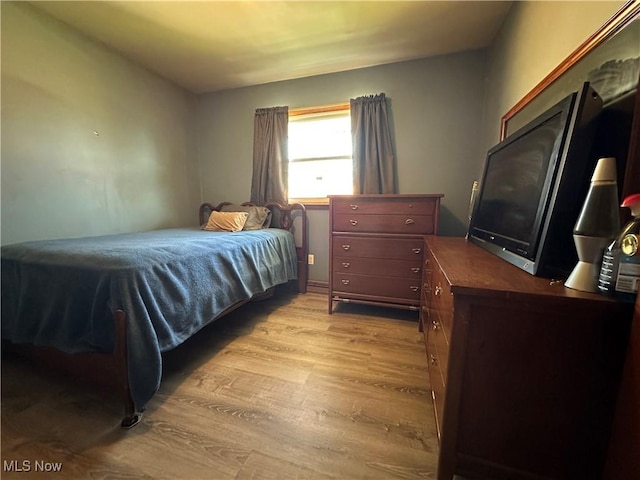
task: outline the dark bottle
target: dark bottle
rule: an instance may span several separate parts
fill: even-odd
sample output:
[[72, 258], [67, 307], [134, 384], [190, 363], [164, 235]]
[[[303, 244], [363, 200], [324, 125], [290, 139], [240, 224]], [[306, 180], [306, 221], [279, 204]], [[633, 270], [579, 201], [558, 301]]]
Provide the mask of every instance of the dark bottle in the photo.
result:
[[630, 208], [634, 218], [626, 224], [614, 241], [606, 248], [604, 253], [598, 281], [598, 288], [600, 292], [618, 297], [623, 300], [634, 301], [640, 284], [640, 194], [634, 194], [626, 197], [621, 206]]

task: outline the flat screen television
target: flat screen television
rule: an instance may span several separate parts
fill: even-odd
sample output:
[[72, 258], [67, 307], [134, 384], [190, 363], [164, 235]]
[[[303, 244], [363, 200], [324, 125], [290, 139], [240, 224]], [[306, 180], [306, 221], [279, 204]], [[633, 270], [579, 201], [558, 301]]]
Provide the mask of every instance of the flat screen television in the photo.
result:
[[589, 181], [597, 159], [591, 157], [591, 147], [602, 102], [595, 91], [586, 82], [579, 92], [574, 92], [493, 147], [488, 152], [467, 235], [469, 240], [533, 275], [555, 278], [566, 278], [577, 261], [572, 231], [588, 190]]

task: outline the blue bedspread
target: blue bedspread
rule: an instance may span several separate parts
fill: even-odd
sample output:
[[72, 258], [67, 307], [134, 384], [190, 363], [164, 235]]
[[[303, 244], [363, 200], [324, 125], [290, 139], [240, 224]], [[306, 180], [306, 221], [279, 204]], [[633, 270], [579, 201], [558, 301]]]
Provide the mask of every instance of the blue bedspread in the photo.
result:
[[196, 229], [175, 229], [72, 239], [29, 242], [1, 247], [1, 288], [2, 338], [14, 342], [54, 347], [67, 353], [112, 351], [114, 346], [114, 329], [113, 314], [118, 308], [126, 311], [130, 386], [136, 408], [141, 411], [157, 390], [161, 381], [162, 365], [161, 353], [177, 346], [234, 303], [296, 278], [296, 256], [293, 235], [285, 230], [273, 228], [232, 233], [203, 231]]

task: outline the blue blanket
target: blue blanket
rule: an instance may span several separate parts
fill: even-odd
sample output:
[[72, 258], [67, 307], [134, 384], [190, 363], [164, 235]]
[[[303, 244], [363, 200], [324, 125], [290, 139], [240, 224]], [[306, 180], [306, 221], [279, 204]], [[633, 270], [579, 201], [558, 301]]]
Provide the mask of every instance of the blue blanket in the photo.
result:
[[233, 304], [296, 278], [296, 256], [293, 235], [285, 230], [273, 228], [232, 233], [203, 231], [195, 229], [174, 229], [96, 237], [30, 242], [4, 246], [1, 250], [1, 288], [2, 338], [14, 342], [54, 347], [68, 353], [113, 351], [115, 334], [113, 315], [116, 309], [123, 309], [127, 317], [129, 380], [135, 407], [141, 411], [159, 388], [162, 369], [161, 352], [176, 347]]

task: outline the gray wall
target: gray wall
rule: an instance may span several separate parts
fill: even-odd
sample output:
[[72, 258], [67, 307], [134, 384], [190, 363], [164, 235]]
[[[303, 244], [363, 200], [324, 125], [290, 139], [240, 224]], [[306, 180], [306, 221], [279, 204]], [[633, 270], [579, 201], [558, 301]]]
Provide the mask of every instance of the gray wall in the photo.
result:
[[489, 52], [487, 69], [488, 75], [483, 122], [483, 147], [485, 151], [499, 141], [500, 121], [502, 116], [527, 94], [557, 66], [561, 63], [614, 14], [626, 2], [620, 1], [554, 2], [543, 1], [514, 2]]
[[[250, 194], [252, 159], [253, 117], [256, 108], [283, 105], [295, 108], [341, 103], [357, 96], [384, 92], [390, 101], [391, 122], [395, 140], [399, 193], [445, 193], [439, 231], [444, 235], [464, 236], [470, 191], [480, 157], [480, 128], [484, 83], [485, 51], [463, 53], [282, 82], [203, 95], [198, 106], [198, 154], [200, 165], [203, 199], [215, 203], [225, 200], [237, 202], [246, 201]], [[311, 210], [310, 215], [310, 252], [314, 253], [316, 262], [310, 269], [310, 280], [326, 281], [328, 277], [328, 216], [326, 210]]]
[[60, 22], [24, 3], [2, 2], [2, 110], [2, 239], [3, 244], [29, 240], [91, 235], [143, 230], [196, 223], [200, 194], [197, 180], [194, 126], [196, 97], [136, 65], [98, 43], [89, 40]]

